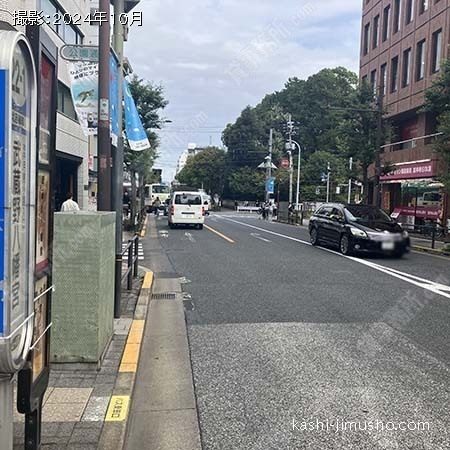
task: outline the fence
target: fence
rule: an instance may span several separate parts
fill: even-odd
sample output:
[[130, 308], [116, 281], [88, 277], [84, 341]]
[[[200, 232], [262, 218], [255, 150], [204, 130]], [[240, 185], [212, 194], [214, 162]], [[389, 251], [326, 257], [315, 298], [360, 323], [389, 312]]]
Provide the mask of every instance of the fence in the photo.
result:
[[122, 278], [122, 284], [124, 281], [127, 277], [127, 290], [132, 290], [132, 285], [133, 277], [136, 278], [138, 277], [138, 256], [139, 236], [137, 233], [132, 239], [128, 240], [128, 243], [122, 253], [123, 258], [128, 251], [127, 264], [127, 270], [123, 273]]

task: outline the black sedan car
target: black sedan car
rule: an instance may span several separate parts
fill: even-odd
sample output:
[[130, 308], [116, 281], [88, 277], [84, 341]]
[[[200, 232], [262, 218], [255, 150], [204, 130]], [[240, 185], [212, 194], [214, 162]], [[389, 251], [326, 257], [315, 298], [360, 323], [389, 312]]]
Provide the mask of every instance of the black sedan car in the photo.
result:
[[373, 206], [357, 204], [349, 204], [329, 203], [320, 207], [310, 219], [309, 228], [310, 238], [312, 245], [327, 244], [337, 246], [343, 255], [349, 255], [361, 251], [391, 254], [400, 257], [410, 251], [410, 240], [407, 232], [381, 209]]

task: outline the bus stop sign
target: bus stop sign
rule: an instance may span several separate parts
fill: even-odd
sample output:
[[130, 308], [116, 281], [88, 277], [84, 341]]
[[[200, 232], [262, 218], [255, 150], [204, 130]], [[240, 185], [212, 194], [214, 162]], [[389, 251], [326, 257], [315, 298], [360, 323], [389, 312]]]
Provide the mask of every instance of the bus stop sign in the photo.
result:
[[30, 348], [33, 329], [34, 272], [35, 218], [36, 97], [36, 83], [35, 68], [31, 51], [26, 37], [21, 32], [1, 30], [0, 35], [0, 119], [0, 373], [13, 373], [20, 369], [25, 361]]

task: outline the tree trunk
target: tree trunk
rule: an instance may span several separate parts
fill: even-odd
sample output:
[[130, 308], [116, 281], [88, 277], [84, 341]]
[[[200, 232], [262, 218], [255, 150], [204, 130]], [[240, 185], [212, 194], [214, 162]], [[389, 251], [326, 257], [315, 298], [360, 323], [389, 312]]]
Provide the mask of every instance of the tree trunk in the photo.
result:
[[137, 201], [136, 179], [136, 172], [133, 170], [131, 170], [131, 184], [132, 188], [131, 203], [131, 216], [130, 214], [131, 222], [131, 228], [134, 229], [136, 221]]

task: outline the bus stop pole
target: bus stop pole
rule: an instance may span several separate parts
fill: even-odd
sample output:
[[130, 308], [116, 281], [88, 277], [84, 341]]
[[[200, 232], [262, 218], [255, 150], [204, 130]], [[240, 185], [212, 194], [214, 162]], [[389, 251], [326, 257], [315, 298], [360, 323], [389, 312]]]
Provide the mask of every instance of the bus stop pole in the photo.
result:
[[11, 378], [8, 374], [0, 377], [0, 448], [6, 450], [13, 450], [13, 387]]

